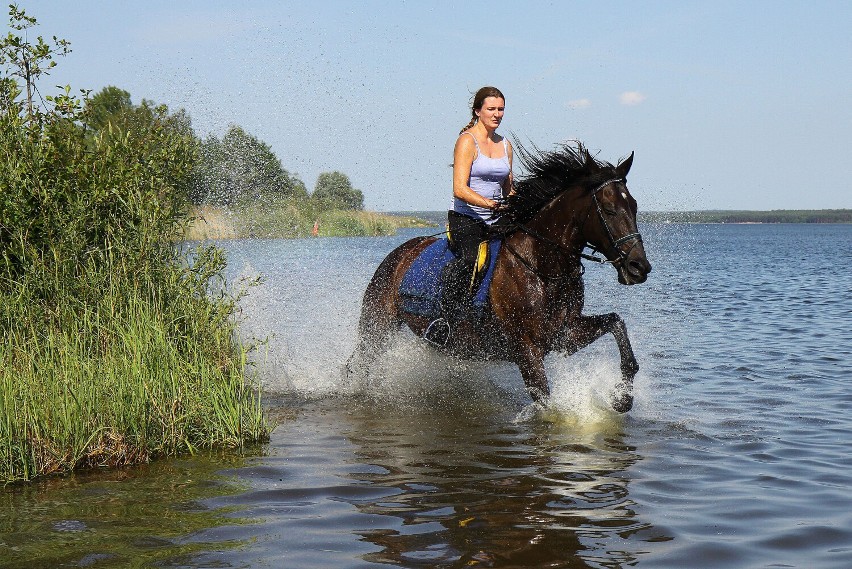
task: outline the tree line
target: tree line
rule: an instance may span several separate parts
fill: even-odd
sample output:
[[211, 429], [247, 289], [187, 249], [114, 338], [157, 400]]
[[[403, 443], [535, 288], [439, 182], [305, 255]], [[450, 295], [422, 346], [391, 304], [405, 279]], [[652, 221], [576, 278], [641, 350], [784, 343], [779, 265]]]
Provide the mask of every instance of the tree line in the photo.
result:
[[[354, 187], [346, 174], [338, 171], [324, 172], [319, 175], [312, 193], [308, 192], [305, 184], [298, 176], [287, 171], [269, 145], [234, 123], [220, 139], [212, 133], [203, 139], [196, 139], [198, 158], [188, 189], [188, 198], [196, 205], [213, 205], [238, 208], [260, 203], [275, 203], [283, 200], [297, 202], [310, 199], [328, 208], [362, 210], [364, 205], [364, 194]], [[133, 122], [133, 117], [139, 115], [141, 109], [153, 107], [153, 103], [143, 99], [139, 105], [133, 105], [129, 92], [114, 86], [108, 86], [85, 101], [86, 126], [98, 131], [110, 125], [128, 128]], [[189, 118], [182, 109], [173, 115], [187, 133], [192, 134]]]
[[669, 212], [640, 212], [641, 220], [645, 222], [658, 223], [801, 223], [852, 223], [852, 209], [829, 209], [827, 210], [782, 210], [760, 211], [738, 210], [713, 210]]

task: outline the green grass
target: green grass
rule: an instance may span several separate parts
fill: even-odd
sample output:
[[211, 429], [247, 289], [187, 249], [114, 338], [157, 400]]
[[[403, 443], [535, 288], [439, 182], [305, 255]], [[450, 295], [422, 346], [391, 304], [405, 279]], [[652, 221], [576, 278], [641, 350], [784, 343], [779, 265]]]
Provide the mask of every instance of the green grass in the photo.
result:
[[98, 132], [83, 126], [88, 115], [71, 107], [49, 108], [34, 115], [25, 112], [8, 82], [0, 84], [0, 160], [0, 356], [0, 484], [88, 467], [137, 464], [157, 457], [208, 448], [238, 447], [266, 438], [259, 392], [246, 377], [246, 349], [236, 340], [237, 299], [224, 286], [225, 253], [211, 246], [188, 253], [181, 250], [198, 144], [183, 114], [146, 103], [123, 112]]
[[268, 430], [263, 417], [259, 391], [245, 379], [246, 349], [237, 342], [232, 314], [236, 300], [221, 291], [206, 290], [206, 270], [220, 262], [215, 251], [202, 251], [193, 266], [174, 268], [169, 277], [154, 284], [142, 280], [131, 286], [124, 277], [104, 283], [97, 302], [81, 303], [67, 297], [64, 303], [47, 308], [24, 283], [0, 299], [4, 307], [0, 324], [7, 336], [0, 348], [0, 480], [9, 482], [88, 467], [125, 465], [146, 462], [154, 458], [204, 448], [236, 447], [266, 438]]

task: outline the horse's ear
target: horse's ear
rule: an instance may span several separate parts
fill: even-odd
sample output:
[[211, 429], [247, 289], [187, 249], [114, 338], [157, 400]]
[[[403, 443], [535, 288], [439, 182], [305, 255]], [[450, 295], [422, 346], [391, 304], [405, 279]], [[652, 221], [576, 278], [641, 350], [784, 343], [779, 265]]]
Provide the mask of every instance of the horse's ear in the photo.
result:
[[627, 175], [632, 165], [633, 160], [634, 156], [634, 152], [632, 151], [629, 157], [620, 163], [616, 168], [616, 172], [619, 178], [626, 178]]
[[585, 162], [584, 166], [586, 170], [593, 172], [597, 172], [600, 168], [596, 160], [594, 159], [586, 148], [583, 148], [584, 158], [585, 156]]

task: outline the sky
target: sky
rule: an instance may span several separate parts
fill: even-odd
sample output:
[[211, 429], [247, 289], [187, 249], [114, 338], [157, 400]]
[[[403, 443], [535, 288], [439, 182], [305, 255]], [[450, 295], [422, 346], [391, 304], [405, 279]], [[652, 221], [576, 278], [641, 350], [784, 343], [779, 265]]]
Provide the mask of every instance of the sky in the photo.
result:
[[40, 85], [42, 95], [54, 94], [60, 84], [96, 92], [110, 84], [127, 90], [136, 104], [143, 98], [188, 111], [197, 134], [221, 136], [234, 123], [270, 145], [288, 171], [297, 174], [311, 190], [320, 172], [342, 170], [365, 195], [366, 208], [381, 211], [448, 209], [451, 205], [451, 155], [458, 132], [470, 119], [470, 97], [481, 85], [496, 85], [506, 96], [506, 114], [499, 132], [545, 150], [570, 140], [582, 140], [599, 158], [613, 163], [635, 151], [628, 183], [642, 210], [744, 209], [750, 210], [852, 208], [852, 1], [699, 1], [379, 1], [323, 2], [179, 0], [112, 1], [20, 0], [19, 5], [40, 22], [30, 34], [69, 39], [72, 50]]

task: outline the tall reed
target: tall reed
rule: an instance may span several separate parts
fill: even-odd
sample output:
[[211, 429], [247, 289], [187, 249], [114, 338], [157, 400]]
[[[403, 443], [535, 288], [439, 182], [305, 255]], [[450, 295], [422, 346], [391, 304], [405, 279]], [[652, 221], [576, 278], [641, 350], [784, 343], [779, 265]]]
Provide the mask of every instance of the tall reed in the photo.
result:
[[[96, 304], [76, 305], [72, 302], [55, 307], [57, 311], [46, 316], [31, 296], [35, 291], [24, 286], [0, 298], [4, 305], [0, 323], [7, 337], [0, 349], [0, 480], [11, 481], [83, 467], [123, 465], [147, 461], [157, 456], [214, 447], [241, 447], [245, 442], [264, 439], [266, 432], [258, 389], [245, 379], [246, 349], [237, 343], [232, 315], [236, 299], [224, 291], [210, 290], [202, 279], [222, 261], [221, 251], [209, 249], [200, 251], [193, 265], [172, 272], [173, 288], [130, 283], [124, 278], [109, 279]], [[219, 295], [220, 303], [209, 301]]]

